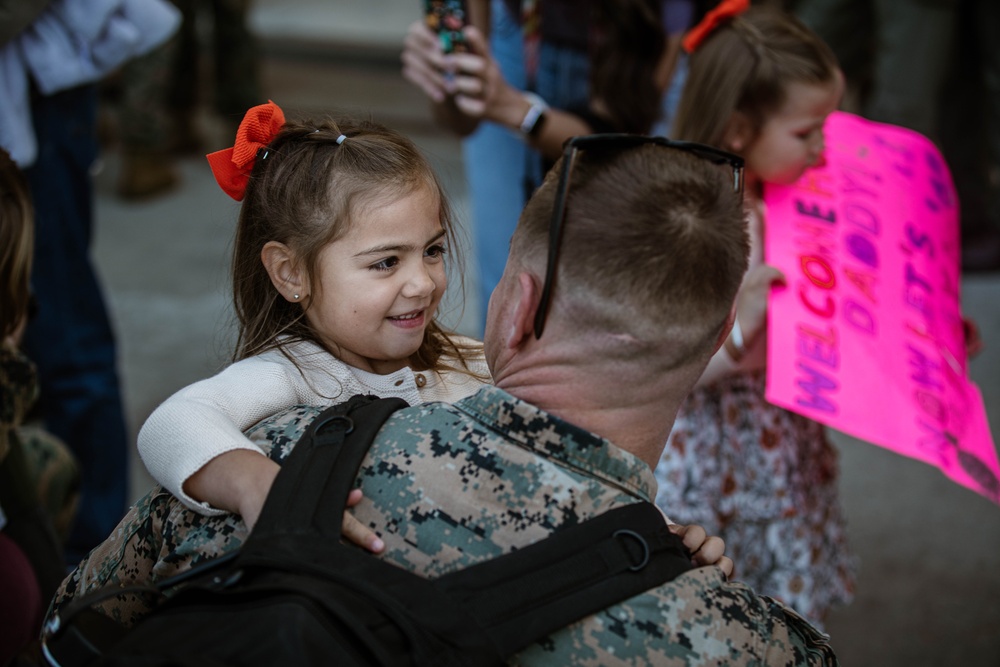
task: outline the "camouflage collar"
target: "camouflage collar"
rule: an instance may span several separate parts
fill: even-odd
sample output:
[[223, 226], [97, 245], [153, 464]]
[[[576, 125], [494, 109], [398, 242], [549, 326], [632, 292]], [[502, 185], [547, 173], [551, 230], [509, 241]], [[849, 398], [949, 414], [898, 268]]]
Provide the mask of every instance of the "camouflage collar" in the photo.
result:
[[473, 395], [454, 404], [456, 408], [470, 415], [482, 424], [523, 447], [545, 457], [604, 481], [642, 500], [652, 502], [655, 495], [656, 483], [652, 472], [646, 463], [607, 440], [562, 420], [493, 386], [486, 386]]

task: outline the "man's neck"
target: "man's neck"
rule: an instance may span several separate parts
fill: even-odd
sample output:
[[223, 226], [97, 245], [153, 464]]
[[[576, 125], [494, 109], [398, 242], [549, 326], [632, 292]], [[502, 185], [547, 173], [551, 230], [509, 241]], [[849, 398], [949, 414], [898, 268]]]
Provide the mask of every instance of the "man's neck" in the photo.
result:
[[[673, 388], [667, 374], [640, 373], [637, 369], [611, 368], [596, 358], [594, 363], [560, 363], [555, 358], [545, 363], [536, 358], [533, 363], [512, 363], [495, 377], [496, 385], [510, 394], [578, 427], [605, 438], [655, 468], [667, 439], [682, 398]], [[643, 383], [639, 381], [643, 376], [654, 381]]]

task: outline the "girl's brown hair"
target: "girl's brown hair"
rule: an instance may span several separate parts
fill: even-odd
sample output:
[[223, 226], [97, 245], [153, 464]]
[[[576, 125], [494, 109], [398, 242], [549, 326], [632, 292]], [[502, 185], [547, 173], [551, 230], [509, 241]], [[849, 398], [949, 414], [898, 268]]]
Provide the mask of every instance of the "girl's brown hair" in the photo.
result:
[[4, 339], [14, 333], [27, 317], [30, 299], [29, 281], [32, 261], [34, 234], [33, 211], [27, 183], [24, 175], [5, 150], [0, 149], [0, 339]]
[[821, 39], [793, 16], [775, 9], [754, 7], [719, 27], [691, 54], [689, 72], [673, 126], [673, 134], [676, 138], [723, 147], [724, 135], [733, 113], [741, 112], [749, 119], [755, 132], [759, 131], [769, 115], [778, 110], [785, 101], [789, 83], [825, 84], [835, 79], [838, 65], [834, 54]]
[[[439, 193], [441, 221], [450, 250], [458, 247], [448, 201], [431, 167], [409, 139], [373, 121], [346, 119], [317, 121], [288, 121], [267, 148], [259, 151], [245, 191], [233, 250], [232, 283], [239, 338], [232, 358], [236, 361], [278, 348], [292, 361], [296, 361], [283, 347], [288, 343], [307, 340], [326, 348], [322, 338], [311, 327], [301, 304], [287, 302], [275, 289], [261, 259], [261, 248], [270, 241], [277, 241], [289, 247], [314, 284], [320, 250], [349, 232], [354, 212], [384, 196], [404, 196], [426, 186]], [[422, 345], [409, 361], [414, 370], [441, 370], [441, 357], [446, 354], [460, 360], [464, 369], [464, 353], [469, 352], [433, 322], [427, 328]], [[327, 350], [336, 357], [337, 350]]]

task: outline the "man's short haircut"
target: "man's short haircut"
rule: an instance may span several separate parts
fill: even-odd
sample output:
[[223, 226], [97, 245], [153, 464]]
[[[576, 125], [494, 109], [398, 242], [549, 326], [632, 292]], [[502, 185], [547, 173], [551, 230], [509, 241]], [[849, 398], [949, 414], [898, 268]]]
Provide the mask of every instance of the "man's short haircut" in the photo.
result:
[[[641, 345], [660, 347], [664, 342], [671, 346], [669, 366], [679, 365], [713, 345], [727, 317], [747, 267], [749, 245], [740, 193], [734, 192], [731, 168], [717, 165], [682, 150], [649, 144], [625, 150], [596, 147], [580, 150], [573, 167], [551, 313], [570, 318], [576, 331], [628, 337]], [[528, 263], [543, 276], [549, 229], [562, 162], [558, 161], [523, 211], [512, 244], [512, 257]]]

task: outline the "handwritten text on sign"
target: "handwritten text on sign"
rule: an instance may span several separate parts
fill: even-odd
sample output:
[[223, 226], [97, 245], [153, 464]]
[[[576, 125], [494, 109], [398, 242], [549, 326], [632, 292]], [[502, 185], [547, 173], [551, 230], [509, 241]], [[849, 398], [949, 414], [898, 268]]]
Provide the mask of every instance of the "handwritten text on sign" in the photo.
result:
[[766, 258], [787, 277], [787, 288], [772, 290], [769, 306], [767, 399], [771, 402], [862, 439], [939, 467], [947, 476], [1000, 504], [1000, 468], [978, 388], [967, 379], [959, 287], [958, 206], [948, 169], [933, 143], [915, 132], [837, 112], [826, 123], [826, 165], [809, 171], [794, 186], [767, 186]]

